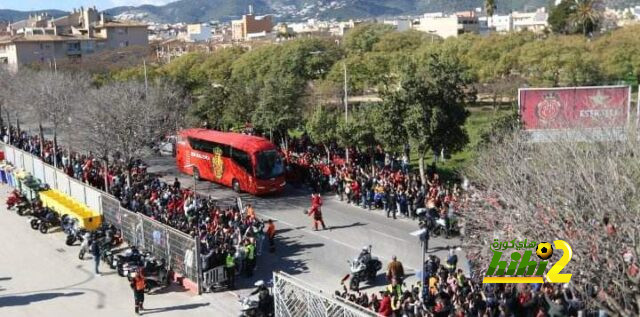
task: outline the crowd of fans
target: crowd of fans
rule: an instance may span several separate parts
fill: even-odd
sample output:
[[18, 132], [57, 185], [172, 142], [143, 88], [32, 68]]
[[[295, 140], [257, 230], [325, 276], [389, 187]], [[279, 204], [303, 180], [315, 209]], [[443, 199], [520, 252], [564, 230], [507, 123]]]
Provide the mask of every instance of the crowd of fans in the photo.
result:
[[378, 293], [350, 292], [345, 286], [342, 291], [336, 291], [336, 295], [364, 308], [375, 312], [380, 316], [408, 317], [443, 316], [529, 316], [533, 317], [554, 316], [599, 316], [599, 312], [586, 310], [583, 302], [568, 284], [514, 284], [485, 284], [477, 283], [465, 276], [461, 269], [456, 268], [456, 261], [450, 261], [452, 257], [448, 259], [446, 264], [442, 265], [437, 257], [431, 255], [426, 265], [427, 279], [426, 290], [419, 283], [409, 286], [393, 280], [386, 289]]
[[168, 184], [156, 175], [147, 172], [147, 166], [140, 160], [125, 162], [114, 158], [106, 170], [104, 162], [91, 154], [79, 154], [58, 147], [54, 152], [53, 142], [47, 139], [42, 145], [39, 137], [13, 128], [2, 131], [2, 139], [25, 151], [42, 158], [48, 164], [57, 166], [69, 176], [108, 192], [120, 200], [122, 206], [134, 212], [140, 213], [200, 239], [202, 243], [201, 256], [203, 271], [222, 265], [235, 272], [244, 272], [248, 275], [252, 275], [257, 256], [261, 253], [263, 243], [266, 239], [265, 223], [256, 217], [254, 209], [250, 204], [240, 210], [235, 201], [224, 206], [210, 197], [201, 197], [188, 188], [183, 188], [176, 177], [174, 184]]
[[457, 184], [443, 184], [432, 165], [427, 173], [427, 178], [424, 184], [417, 172], [410, 172], [408, 154], [405, 152], [399, 159], [379, 148], [372, 154], [353, 150], [349, 154], [350, 160], [346, 163], [344, 151], [333, 144], [326, 147], [313, 144], [304, 134], [300, 139], [291, 140], [283, 151], [287, 164], [289, 181], [307, 183], [316, 192], [334, 192], [340, 199], [368, 210], [375, 209], [384, 210], [387, 217], [395, 219], [399, 216], [415, 219], [425, 210], [430, 210], [437, 217], [449, 220], [458, 208], [461, 191]]

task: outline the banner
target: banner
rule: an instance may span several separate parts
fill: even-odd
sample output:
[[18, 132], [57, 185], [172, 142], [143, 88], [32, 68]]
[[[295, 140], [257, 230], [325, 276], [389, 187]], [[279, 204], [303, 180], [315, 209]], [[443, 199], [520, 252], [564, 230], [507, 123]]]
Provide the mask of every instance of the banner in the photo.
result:
[[629, 86], [603, 86], [599, 87], [541, 88], [524, 88], [519, 90], [519, 109], [524, 130], [562, 130], [584, 128], [620, 128], [625, 127], [629, 119], [630, 103], [630, 95], [631, 91]]

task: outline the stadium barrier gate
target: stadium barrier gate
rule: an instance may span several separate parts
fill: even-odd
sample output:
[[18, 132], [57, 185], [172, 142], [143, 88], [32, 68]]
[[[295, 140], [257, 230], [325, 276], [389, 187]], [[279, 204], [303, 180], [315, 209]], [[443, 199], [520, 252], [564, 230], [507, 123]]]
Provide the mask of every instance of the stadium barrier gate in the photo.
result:
[[4, 144], [5, 160], [17, 168], [28, 172], [43, 183], [47, 184], [50, 188], [58, 190], [82, 203], [101, 214], [104, 222], [112, 224], [122, 232], [123, 239], [130, 245], [134, 245], [145, 251], [165, 260], [170, 270], [177, 274], [183, 285], [193, 291], [201, 293], [202, 283], [201, 264], [198, 258], [199, 250], [199, 245], [194, 237], [159, 222], [144, 215], [130, 211], [120, 206], [120, 203], [114, 196], [68, 176], [62, 171], [44, 162], [40, 158], [8, 144]]
[[283, 272], [273, 272], [273, 291], [275, 306], [275, 317], [282, 317], [371, 317], [378, 316], [374, 312], [363, 308], [337, 297], [327, 295], [320, 290], [314, 289], [314, 287]]

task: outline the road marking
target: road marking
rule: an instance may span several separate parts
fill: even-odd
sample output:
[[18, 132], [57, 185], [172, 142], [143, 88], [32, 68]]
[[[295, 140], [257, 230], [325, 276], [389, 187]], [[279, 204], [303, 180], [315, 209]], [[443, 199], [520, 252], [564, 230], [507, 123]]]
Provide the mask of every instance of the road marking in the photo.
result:
[[398, 241], [403, 242], [409, 242], [409, 241], [387, 234], [383, 232], [377, 231], [372, 231], [374, 232], [381, 235]]

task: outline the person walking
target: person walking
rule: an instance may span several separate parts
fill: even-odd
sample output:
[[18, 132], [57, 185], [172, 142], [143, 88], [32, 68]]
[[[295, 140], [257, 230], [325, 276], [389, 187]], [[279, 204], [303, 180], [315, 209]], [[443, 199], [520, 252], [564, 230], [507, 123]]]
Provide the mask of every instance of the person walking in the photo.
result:
[[230, 249], [227, 254], [225, 260], [225, 271], [227, 276], [228, 286], [231, 291], [235, 288], [235, 264], [234, 253], [232, 249]]
[[405, 275], [403, 266], [401, 262], [397, 260], [397, 259], [396, 255], [392, 256], [392, 261], [388, 264], [387, 271], [387, 277], [388, 281], [396, 280], [401, 284]]
[[322, 214], [320, 209], [319, 206], [312, 206], [312, 207], [309, 213], [309, 216], [313, 217], [313, 227], [316, 232], [318, 229], [318, 224], [319, 222], [322, 226], [323, 230], [327, 230], [325, 224], [323, 220]]
[[275, 233], [276, 229], [272, 219], [267, 220], [267, 232], [266, 230], [268, 241], [269, 239], [269, 252], [271, 253], [275, 252], [275, 245], [274, 241], [275, 237]]
[[141, 269], [132, 275], [134, 275], [130, 283], [132, 289], [134, 294], [134, 303], [135, 307], [134, 309], [136, 314], [140, 315], [140, 311], [144, 310], [143, 304], [144, 302], [144, 293], [146, 285], [143, 274]]
[[95, 238], [91, 243], [90, 247], [90, 251], [93, 257], [94, 262], [95, 266], [94, 267], [96, 276], [100, 276], [101, 275], [99, 271], [100, 257], [100, 247], [98, 242]]

